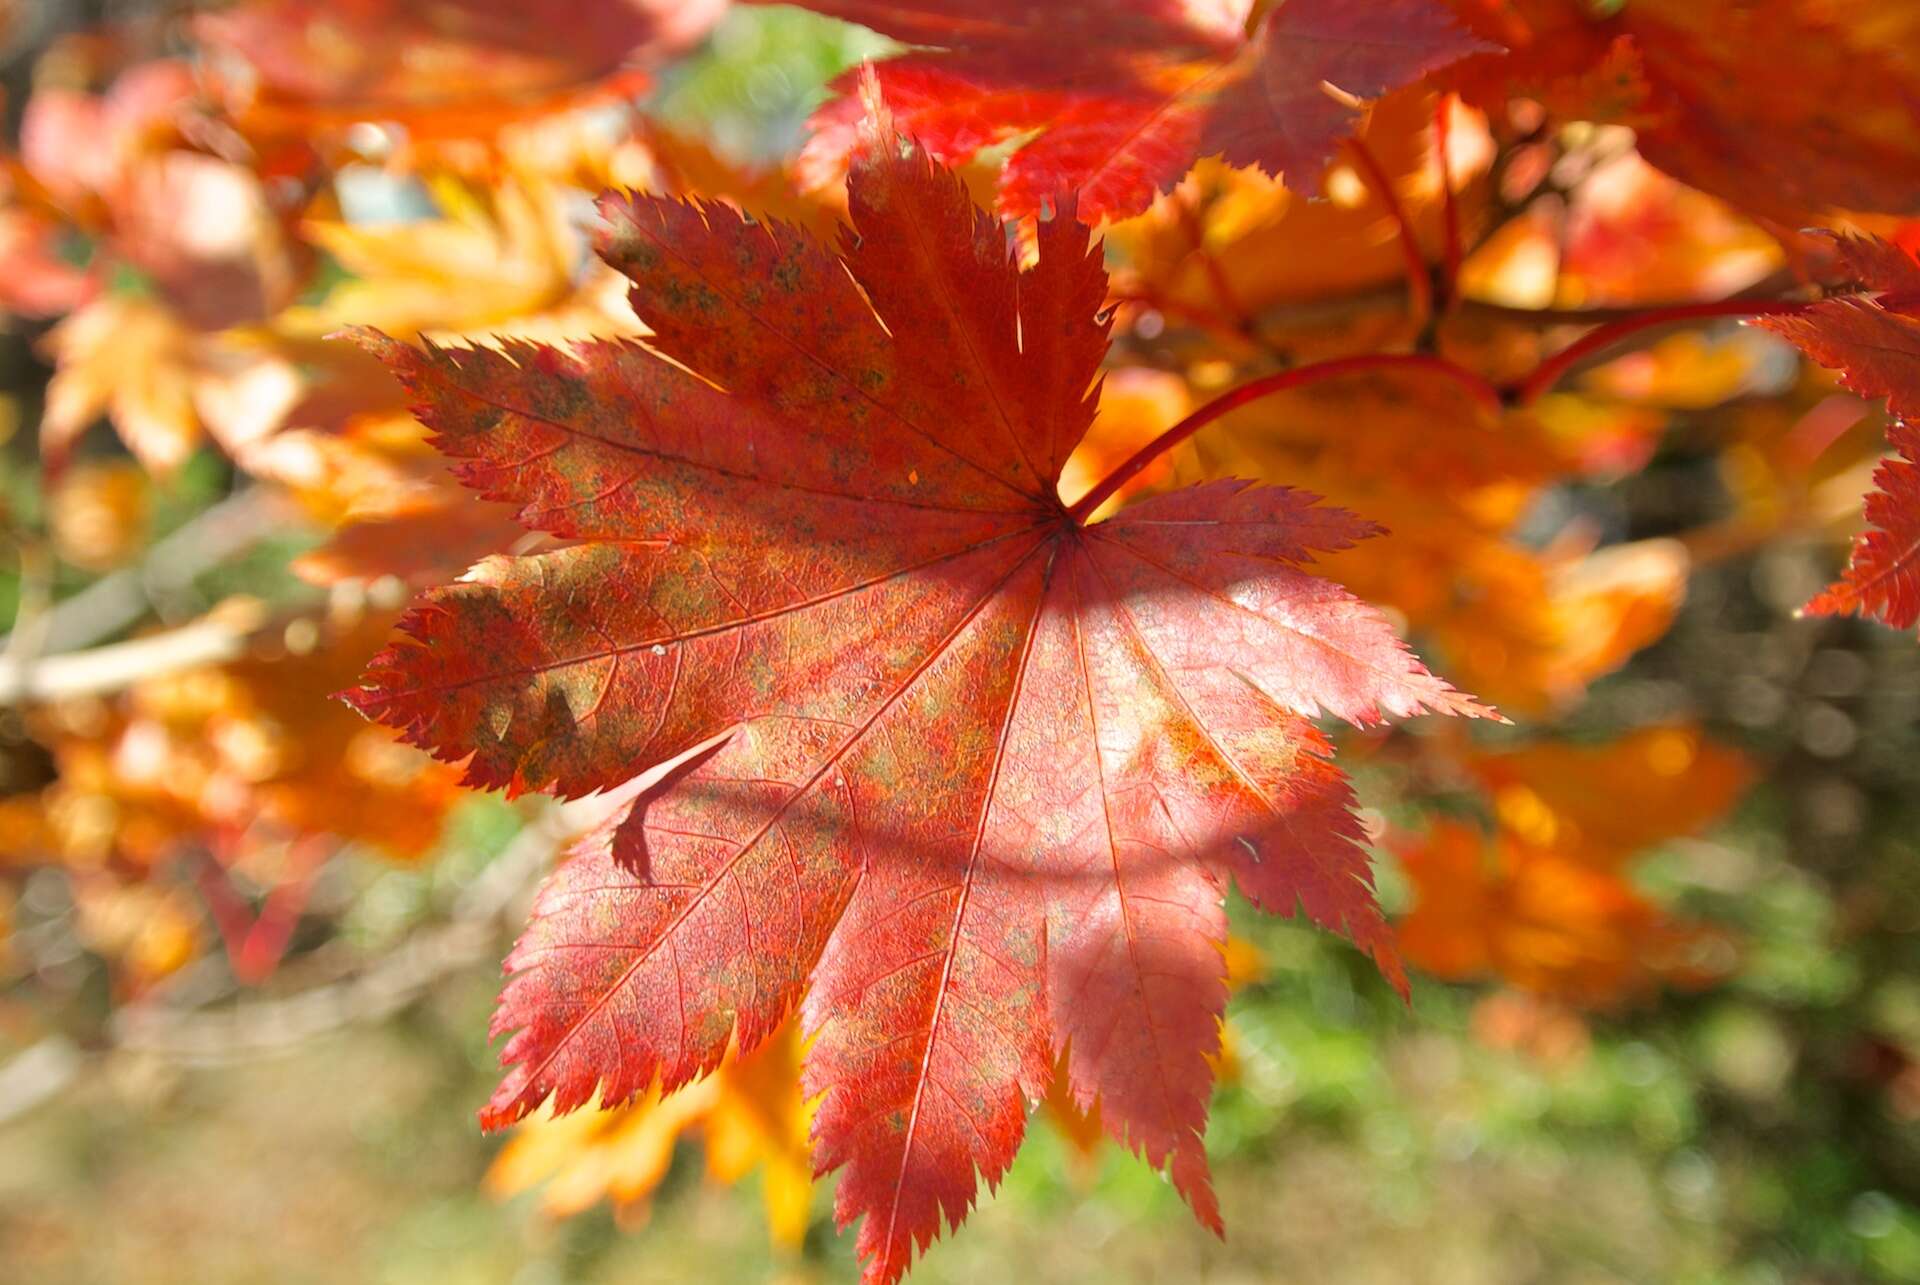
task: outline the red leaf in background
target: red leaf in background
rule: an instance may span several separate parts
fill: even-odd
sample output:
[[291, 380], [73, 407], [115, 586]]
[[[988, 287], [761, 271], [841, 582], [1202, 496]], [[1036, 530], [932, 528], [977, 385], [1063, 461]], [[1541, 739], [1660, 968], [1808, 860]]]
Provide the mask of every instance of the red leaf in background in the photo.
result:
[[1166, 1167], [1206, 1224], [1219, 1226], [1201, 1143], [1225, 989], [1223, 894], [1231, 880], [1259, 905], [1346, 932], [1400, 985], [1347, 786], [1310, 718], [1487, 712], [1425, 671], [1373, 609], [1301, 568], [1316, 550], [1345, 548], [1374, 528], [1289, 489], [1225, 482], [1161, 495], [1082, 528], [1055, 493], [1064, 460], [1089, 427], [1106, 339], [1101, 258], [1067, 205], [1039, 229], [1037, 266], [1019, 271], [1003, 226], [972, 207], [958, 181], [883, 126], [852, 166], [850, 232], [837, 254], [779, 222], [749, 222], [728, 208], [642, 197], [607, 199], [601, 254], [629, 275], [649, 340], [420, 351], [372, 334], [466, 483], [574, 546], [548, 555], [491, 559], [414, 610], [350, 701], [487, 786], [573, 795], [616, 787], [685, 754], [678, 769], [586, 841], [543, 891], [494, 1021], [512, 1069], [482, 1117], [499, 1127], [551, 1098], [559, 1110], [673, 1089], [765, 1039], [803, 996], [817, 1163], [840, 1168], [839, 1220], [859, 1219], [869, 1279], [887, 1281], [1005, 1170], [1064, 1049], [1073, 1093], [1124, 1143]]
[[[182, 129], [194, 111], [193, 70], [183, 62], [164, 60], [134, 65], [115, 77], [106, 91], [96, 94], [54, 85], [34, 92], [23, 107], [20, 136], [20, 187], [35, 200], [8, 213], [12, 219], [58, 220], [101, 240], [84, 277], [94, 287], [74, 297], [79, 304], [114, 277], [113, 263], [126, 263], [150, 280], [170, 310], [194, 329], [210, 331], [261, 321], [286, 303], [299, 286], [304, 255], [288, 234], [285, 207], [275, 205], [260, 177], [241, 165], [192, 149]], [[47, 250], [6, 237], [0, 247], [0, 263], [9, 279], [44, 277], [45, 263], [15, 261], [18, 251]]]
[[100, 285], [92, 273], [65, 260], [59, 252], [63, 229], [53, 220], [34, 211], [16, 208], [0, 208], [0, 299], [0, 308], [17, 315], [35, 318], [54, 317], [79, 308], [96, 294]]
[[1446, 77], [1472, 102], [1498, 112], [1516, 95], [1538, 99], [1558, 118], [1630, 125], [1646, 160], [1691, 186], [1793, 227], [1834, 208], [1904, 214], [1920, 207], [1920, 134], [1912, 127], [1920, 96], [1908, 20], [1893, 12], [1909, 6], [1827, 0], [1668, 0], [1597, 3], [1592, 0], [1447, 0], [1467, 26], [1511, 51], [1465, 61]]
[[1874, 475], [1875, 489], [1865, 499], [1865, 517], [1874, 528], [1858, 536], [1844, 576], [1806, 604], [1804, 612], [1816, 615], [1855, 613], [1874, 618], [1902, 630], [1920, 624], [1920, 427], [1897, 420], [1889, 427], [1889, 440], [1899, 454], [1881, 462]]
[[1798, 313], [1759, 318], [1750, 322], [1789, 339], [1816, 363], [1841, 372], [1844, 386], [1868, 398], [1886, 398], [1889, 412], [1901, 418], [1920, 418], [1920, 318], [1895, 310], [1920, 277], [1920, 268], [1902, 250], [1876, 238], [1846, 238], [1839, 242], [1842, 265], [1863, 277], [1862, 285], [1887, 292], [1881, 299], [1846, 296], [1825, 299]]
[[[1920, 261], [1909, 246], [1875, 236], [1834, 235], [1832, 239], [1837, 259], [1849, 279], [1879, 293], [1881, 306], [1898, 309], [1920, 301]], [[1920, 232], [1920, 224], [1907, 224], [1908, 229]]]
[[364, 121], [393, 121], [418, 134], [475, 135], [516, 119], [564, 104], [584, 92], [627, 93], [645, 82], [627, 74], [660, 55], [690, 46], [715, 23], [727, 0], [548, 0], [532, 5], [509, 0], [249, 0], [230, 9], [198, 16], [195, 31], [213, 56], [214, 75], [249, 124], [294, 130]]
[[[1058, 191], [1078, 189], [1080, 216], [1090, 221], [1136, 215], [1181, 178], [1198, 158], [1219, 154], [1235, 165], [1258, 165], [1303, 193], [1316, 193], [1324, 165], [1358, 119], [1352, 100], [1376, 97], [1467, 55], [1494, 47], [1466, 34], [1437, 0], [1289, 0], [1264, 12], [1248, 34], [1250, 0], [1191, 5], [1165, 0], [1099, 0], [1041, 5], [1007, 0], [807, 0], [805, 6], [938, 51], [909, 53], [883, 62], [875, 70], [903, 130], [949, 165], [969, 160], [983, 149], [1024, 138], [1001, 178], [999, 208], [1011, 217], [1033, 214]], [[837, 83], [843, 95], [820, 112], [802, 164], [817, 183], [837, 178], [854, 146], [862, 111], [854, 72]]]
[[176, 144], [178, 127], [194, 91], [193, 71], [186, 63], [170, 59], [138, 64], [116, 77], [106, 92], [95, 94], [56, 85], [37, 90], [25, 103], [20, 126], [20, 160], [32, 180], [58, 205], [82, 225], [98, 222], [99, 212], [90, 203], [114, 203], [132, 168], [144, 157]]
[[1894, 419], [1888, 430], [1889, 443], [1897, 453], [1882, 463], [1874, 474], [1875, 489], [1865, 500], [1865, 516], [1873, 528], [1858, 537], [1845, 575], [1809, 602], [1803, 610], [1818, 615], [1857, 613], [1903, 630], [1920, 622], [1920, 426], [1920, 318], [1894, 309], [1911, 305], [1920, 282], [1920, 266], [1904, 249], [1875, 238], [1842, 238], [1839, 242], [1840, 261], [1868, 287], [1883, 292], [1878, 299], [1852, 296], [1825, 299], [1800, 314], [1764, 318], [1753, 322], [1791, 340], [1814, 361], [1841, 372], [1842, 384], [1865, 397], [1884, 397]]

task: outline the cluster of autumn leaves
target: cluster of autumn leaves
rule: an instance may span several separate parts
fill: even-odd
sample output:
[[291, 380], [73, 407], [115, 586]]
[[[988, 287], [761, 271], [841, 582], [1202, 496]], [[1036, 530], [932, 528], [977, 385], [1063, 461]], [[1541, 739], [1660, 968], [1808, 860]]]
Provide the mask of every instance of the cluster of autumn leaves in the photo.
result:
[[[1428, 363], [1355, 369], [1247, 403], [1153, 459], [1100, 512], [1227, 476], [1303, 487], [1390, 530], [1314, 563], [1418, 642], [1434, 671], [1522, 724], [1519, 738], [1362, 731], [1346, 744], [1397, 769], [1417, 802], [1446, 797], [1452, 818], [1367, 837], [1395, 855], [1412, 891], [1393, 938], [1412, 967], [1452, 981], [1497, 981], [1553, 1006], [1606, 1009], [1666, 986], [1707, 986], [1737, 965], [1738, 942], [1665, 912], [1632, 881], [1640, 854], [1719, 821], [1753, 776], [1748, 763], [1681, 722], [1577, 744], [1554, 731], [1591, 685], [1667, 632], [1693, 567], [1789, 538], [1837, 538], [1868, 519], [1850, 571], [1808, 609], [1859, 612], [1905, 628], [1920, 615], [1920, 265], [1920, 139], [1920, 23], [1902, 6], [1797, 1], [1593, 5], [1575, 0], [1308, 0], [1216, 6], [819, 0], [806, 6], [915, 46], [838, 85], [792, 164], [754, 171], [633, 106], [646, 84], [723, 20], [724, 1], [572, 0], [562, 5], [244, 0], [161, 33], [126, 26], [66, 37], [40, 58], [0, 205], [0, 308], [30, 323], [53, 370], [38, 431], [50, 520], [22, 551], [22, 608], [7, 653], [53, 779], [0, 800], [0, 863], [67, 870], [80, 931], [136, 1003], [217, 939], [242, 982], [265, 982], [288, 947], [321, 867], [347, 850], [418, 861], [436, 848], [460, 775], [330, 697], [357, 684], [408, 590], [448, 582], [482, 557], [578, 548], [565, 527], [525, 521], [532, 502], [435, 452], [402, 385], [363, 349], [328, 338], [347, 325], [444, 345], [638, 340], [671, 322], [628, 307], [628, 278], [589, 253], [585, 200], [608, 187], [688, 198], [832, 239], [876, 108], [1006, 219], [1027, 262], [1066, 192], [1104, 237], [1113, 338], [1094, 422], [1059, 479], [1069, 504], [1154, 438], [1230, 388], [1317, 362], [1403, 352]], [[598, 1113], [529, 1121], [488, 1180], [503, 1192], [545, 1181], [546, 1208], [566, 1215], [604, 1196], [642, 1210], [683, 1131], [698, 1129], [718, 1181], [760, 1166], [774, 1236], [796, 1244], [807, 1228], [812, 1172], [795, 1021], [702, 1079]], [[237, 503], [325, 533], [293, 566], [311, 591], [268, 604], [162, 596], [94, 628], [29, 583], [50, 564], [140, 586], [152, 504], [208, 445], [232, 464]], [[1728, 503], [1713, 525], [1628, 542], [1557, 503], [1571, 488], [1602, 488], [1645, 466], [1678, 425], [1715, 453]], [[134, 671], [57, 668], [35, 638], [102, 642], [136, 624]], [[1062, 1069], [1047, 1110], [1087, 1147], [1102, 1136]], [[1387, 55], [1363, 35], [1386, 23], [1403, 37]], [[1762, 325], [1805, 352], [1727, 318], [1772, 310]], [[211, 650], [163, 645], [196, 629], [216, 638]], [[908, 1252], [887, 1244], [875, 1271], [904, 1271]]]

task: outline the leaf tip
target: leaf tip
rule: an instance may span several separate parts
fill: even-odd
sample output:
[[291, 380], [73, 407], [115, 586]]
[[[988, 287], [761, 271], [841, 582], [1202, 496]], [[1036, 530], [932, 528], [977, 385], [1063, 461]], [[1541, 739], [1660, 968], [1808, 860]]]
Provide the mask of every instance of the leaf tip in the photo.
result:
[[490, 1102], [476, 1112], [477, 1119], [483, 1132], [490, 1134], [499, 1132], [514, 1125], [525, 1113], [509, 1106], [505, 1107]]
[[400, 342], [375, 326], [363, 324], [351, 324], [334, 329], [322, 336], [325, 340], [339, 342], [351, 342], [370, 352], [379, 355], [392, 347], [401, 346]]
[[337, 690], [329, 694], [328, 699], [342, 703], [364, 718], [372, 721], [374, 717], [369, 708], [378, 702], [380, 693], [375, 689], [364, 686], [356, 686]]

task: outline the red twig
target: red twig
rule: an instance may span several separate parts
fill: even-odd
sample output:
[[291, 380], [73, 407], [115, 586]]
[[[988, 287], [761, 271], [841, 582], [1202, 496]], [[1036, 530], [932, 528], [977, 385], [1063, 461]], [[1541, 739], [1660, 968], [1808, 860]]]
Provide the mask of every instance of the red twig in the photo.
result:
[[1456, 194], [1453, 187], [1448, 157], [1450, 94], [1440, 94], [1435, 119], [1435, 148], [1443, 206], [1443, 261], [1439, 305], [1444, 309], [1451, 309], [1458, 296], [1457, 284], [1463, 253]]
[[235, 979], [245, 985], [256, 985], [270, 978], [283, 957], [311, 893], [316, 876], [329, 850], [326, 837], [309, 835], [295, 841], [288, 850], [282, 879], [268, 890], [256, 916], [230, 882], [227, 870], [233, 859], [231, 839], [216, 839], [214, 859], [197, 868], [198, 880], [226, 949]]
[[1430, 271], [1409, 219], [1396, 193], [1391, 179], [1372, 154], [1358, 138], [1348, 141], [1366, 185], [1382, 203], [1397, 227], [1408, 279], [1411, 309], [1417, 322], [1423, 323], [1431, 316], [1433, 303], [1433, 284]]
[[[254, 924], [254, 919], [245, 901], [233, 886], [226, 872], [227, 859], [223, 854], [210, 859], [194, 862], [193, 871], [214, 923], [231, 960], [238, 957]], [[220, 852], [226, 845], [220, 836], [216, 836], [214, 842], [216, 853]]]
[[1573, 366], [1640, 331], [1686, 320], [1792, 314], [1810, 308], [1810, 302], [1773, 300], [1734, 299], [1653, 309], [1597, 327], [1544, 361], [1511, 388], [1512, 401], [1520, 405], [1530, 405], [1550, 390]]
[[1130, 457], [1067, 510], [1070, 518], [1082, 524], [1108, 499], [1155, 460], [1221, 416], [1262, 397], [1326, 379], [1378, 369], [1422, 370], [1452, 379], [1471, 391], [1489, 410], [1497, 413], [1502, 407], [1500, 391], [1478, 375], [1443, 358], [1419, 354], [1375, 353], [1331, 360], [1279, 372], [1252, 381], [1218, 397], [1166, 430]]

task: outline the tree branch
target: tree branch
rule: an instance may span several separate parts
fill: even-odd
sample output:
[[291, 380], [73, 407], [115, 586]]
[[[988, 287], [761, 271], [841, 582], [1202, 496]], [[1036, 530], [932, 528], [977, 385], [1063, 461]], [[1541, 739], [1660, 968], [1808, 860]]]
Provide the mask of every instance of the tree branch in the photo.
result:
[[194, 623], [143, 638], [77, 652], [39, 657], [0, 655], [0, 705], [32, 703], [116, 691], [150, 677], [237, 659], [267, 619], [263, 607], [246, 599], [227, 603]]

